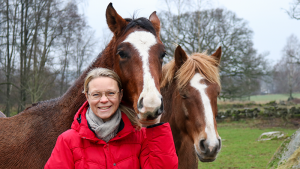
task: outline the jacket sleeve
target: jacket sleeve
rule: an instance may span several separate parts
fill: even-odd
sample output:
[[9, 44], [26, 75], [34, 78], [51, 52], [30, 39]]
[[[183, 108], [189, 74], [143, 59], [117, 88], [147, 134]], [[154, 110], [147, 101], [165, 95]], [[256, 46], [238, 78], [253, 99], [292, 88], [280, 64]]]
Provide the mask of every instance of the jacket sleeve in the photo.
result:
[[144, 169], [177, 169], [178, 167], [178, 157], [177, 157], [175, 148], [172, 134], [169, 123], [164, 123], [164, 124], [145, 129], [146, 133], [146, 137], [143, 142], [140, 156], [140, 160], [141, 168]]
[[72, 169], [74, 168], [74, 164], [72, 152], [68, 145], [66, 141], [64, 140], [63, 135], [60, 135], [57, 140], [56, 144], [49, 159], [48, 160], [44, 168], [47, 169]]

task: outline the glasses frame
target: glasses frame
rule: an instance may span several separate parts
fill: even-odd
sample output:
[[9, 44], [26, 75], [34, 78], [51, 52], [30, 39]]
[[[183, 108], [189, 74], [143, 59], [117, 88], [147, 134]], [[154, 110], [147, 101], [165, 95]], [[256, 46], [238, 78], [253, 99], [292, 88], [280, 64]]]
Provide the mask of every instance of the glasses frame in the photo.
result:
[[[101, 93], [101, 97], [100, 95], [99, 98], [95, 99], [93, 99], [93, 97], [90, 93], [86, 93], [90, 96], [91, 100], [97, 101], [95, 100], [101, 100], [102, 96], [103, 98], [103, 94], [104, 92], [104, 96], [109, 100], [118, 98], [117, 97], [117, 94], [121, 92], [119, 91], [105, 91], [103, 92], [96, 92], [100, 94]], [[110, 92], [115, 92], [115, 94], [113, 98], [110, 98], [108, 95], [107, 97], [107, 93], [109, 93]]]

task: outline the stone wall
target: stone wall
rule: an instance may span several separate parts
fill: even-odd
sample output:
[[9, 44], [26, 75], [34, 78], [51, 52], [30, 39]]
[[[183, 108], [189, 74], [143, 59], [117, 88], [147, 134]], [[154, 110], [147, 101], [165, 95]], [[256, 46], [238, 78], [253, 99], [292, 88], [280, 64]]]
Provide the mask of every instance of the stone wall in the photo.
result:
[[300, 107], [296, 107], [294, 106], [289, 108], [285, 107], [271, 106], [267, 106], [269, 107], [257, 108], [250, 108], [234, 109], [230, 109], [218, 112], [217, 119], [219, 121], [221, 121], [225, 119], [235, 121], [237, 121], [241, 119], [245, 119], [266, 118], [270, 118], [274, 117], [278, 118], [279, 117], [284, 119], [299, 118], [300, 118]]

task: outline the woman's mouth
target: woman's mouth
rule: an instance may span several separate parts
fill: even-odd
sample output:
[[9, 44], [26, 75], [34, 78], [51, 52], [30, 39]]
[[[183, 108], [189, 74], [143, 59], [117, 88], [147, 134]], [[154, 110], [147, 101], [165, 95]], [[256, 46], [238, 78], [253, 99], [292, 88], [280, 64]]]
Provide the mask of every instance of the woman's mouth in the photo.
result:
[[104, 107], [97, 107], [101, 110], [106, 110], [110, 108], [112, 106], [108, 106]]

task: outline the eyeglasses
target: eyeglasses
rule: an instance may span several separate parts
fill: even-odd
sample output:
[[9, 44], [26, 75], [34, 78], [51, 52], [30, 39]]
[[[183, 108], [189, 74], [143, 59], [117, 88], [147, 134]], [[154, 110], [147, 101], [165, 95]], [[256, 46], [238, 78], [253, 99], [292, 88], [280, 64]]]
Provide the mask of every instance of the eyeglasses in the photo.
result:
[[103, 92], [94, 92], [90, 94], [88, 94], [92, 100], [100, 100], [102, 98], [103, 94], [104, 93], [108, 100], [109, 99], [115, 99], [117, 97], [117, 93], [119, 93], [119, 91], [107, 91]]

